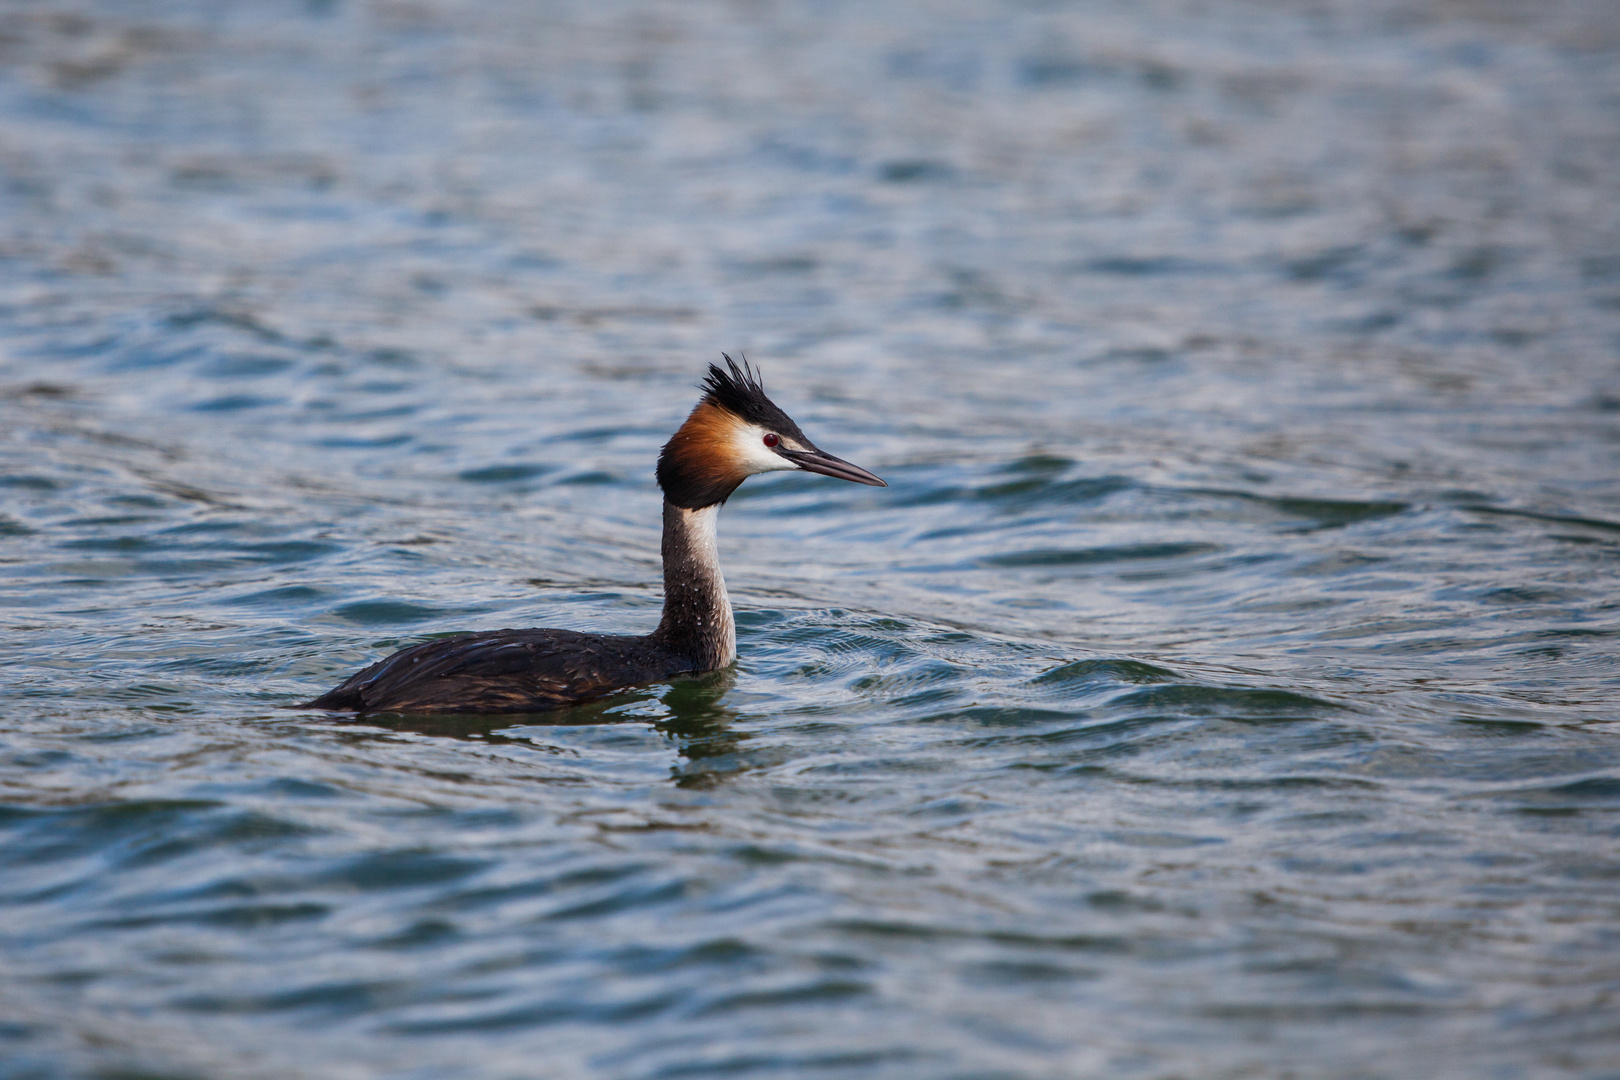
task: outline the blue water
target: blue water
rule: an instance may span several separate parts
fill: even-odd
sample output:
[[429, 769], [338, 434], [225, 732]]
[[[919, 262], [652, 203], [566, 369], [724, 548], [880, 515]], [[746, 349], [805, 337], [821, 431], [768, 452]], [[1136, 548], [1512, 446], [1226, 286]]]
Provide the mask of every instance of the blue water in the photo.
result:
[[[15, 1], [0, 10], [0, 1068], [3, 1079], [867, 1077], [1172, 1080], [1620, 1077], [1620, 9], [1607, 2], [637, 3]], [[813, 440], [887, 478], [886, 490], [797, 475], [750, 480], [721, 515], [721, 547], [740, 627], [736, 668], [541, 717], [342, 718], [285, 710], [377, 657], [438, 632], [530, 624], [641, 633], [659, 612], [657, 452], [721, 350], [745, 352]]]

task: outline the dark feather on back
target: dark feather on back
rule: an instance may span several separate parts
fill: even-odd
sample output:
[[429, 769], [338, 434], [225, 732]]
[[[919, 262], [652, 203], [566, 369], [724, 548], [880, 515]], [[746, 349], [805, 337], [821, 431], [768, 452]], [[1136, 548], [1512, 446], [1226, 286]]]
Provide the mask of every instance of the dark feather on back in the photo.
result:
[[502, 630], [456, 635], [407, 648], [363, 670], [319, 698], [296, 707], [360, 712], [527, 713], [547, 710], [591, 700], [622, 688], [696, 670], [695, 664], [648, 637], [592, 634], [548, 628]]

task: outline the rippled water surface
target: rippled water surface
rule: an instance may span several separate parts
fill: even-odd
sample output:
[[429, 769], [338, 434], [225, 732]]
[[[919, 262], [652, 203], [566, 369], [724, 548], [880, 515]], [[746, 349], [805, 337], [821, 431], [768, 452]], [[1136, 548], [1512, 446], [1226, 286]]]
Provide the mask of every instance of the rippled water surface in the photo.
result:
[[[16, 0], [0, 10], [0, 1077], [375, 1077], [1484, 1078], [1620, 1077], [1620, 8], [1605, 0], [996, 3]], [[889, 479], [886, 491], [800, 475], [751, 480], [721, 516], [742, 655], [734, 669], [540, 717], [343, 718], [283, 709], [398, 646], [457, 629], [536, 625], [643, 632], [660, 606], [654, 457], [721, 349], [745, 351], [813, 439]]]

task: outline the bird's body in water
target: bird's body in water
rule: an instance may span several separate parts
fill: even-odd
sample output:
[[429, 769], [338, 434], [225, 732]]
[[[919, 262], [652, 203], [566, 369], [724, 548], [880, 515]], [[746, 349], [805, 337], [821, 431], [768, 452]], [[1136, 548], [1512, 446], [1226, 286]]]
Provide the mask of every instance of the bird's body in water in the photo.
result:
[[664, 494], [662, 551], [665, 583], [664, 613], [656, 629], [646, 635], [604, 635], [557, 629], [509, 629], [463, 634], [411, 646], [357, 673], [327, 693], [299, 707], [342, 711], [491, 713], [540, 711], [582, 702], [633, 685], [724, 668], [735, 660], [735, 625], [717, 557], [716, 524], [719, 508], [748, 475], [781, 470], [804, 470], [871, 485], [887, 486], [873, 474], [816, 448], [792, 420], [766, 396], [756, 373], [726, 357], [727, 369], [711, 364], [701, 401], [660, 452], [656, 477]]

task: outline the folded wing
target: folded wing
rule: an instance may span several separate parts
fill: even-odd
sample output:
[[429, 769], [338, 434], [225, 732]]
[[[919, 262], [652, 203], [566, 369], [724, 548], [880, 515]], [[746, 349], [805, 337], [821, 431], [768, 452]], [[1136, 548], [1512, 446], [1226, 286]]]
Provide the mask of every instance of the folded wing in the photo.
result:
[[598, 698], [619, 688], [680, 674], [684, 665], [641, 637], [590, 634], [554, 629], [516, 629], [462, 634], [409, 647], [361, 671], [327, 693], [299, 707], [360, 712], [537, 712]]

